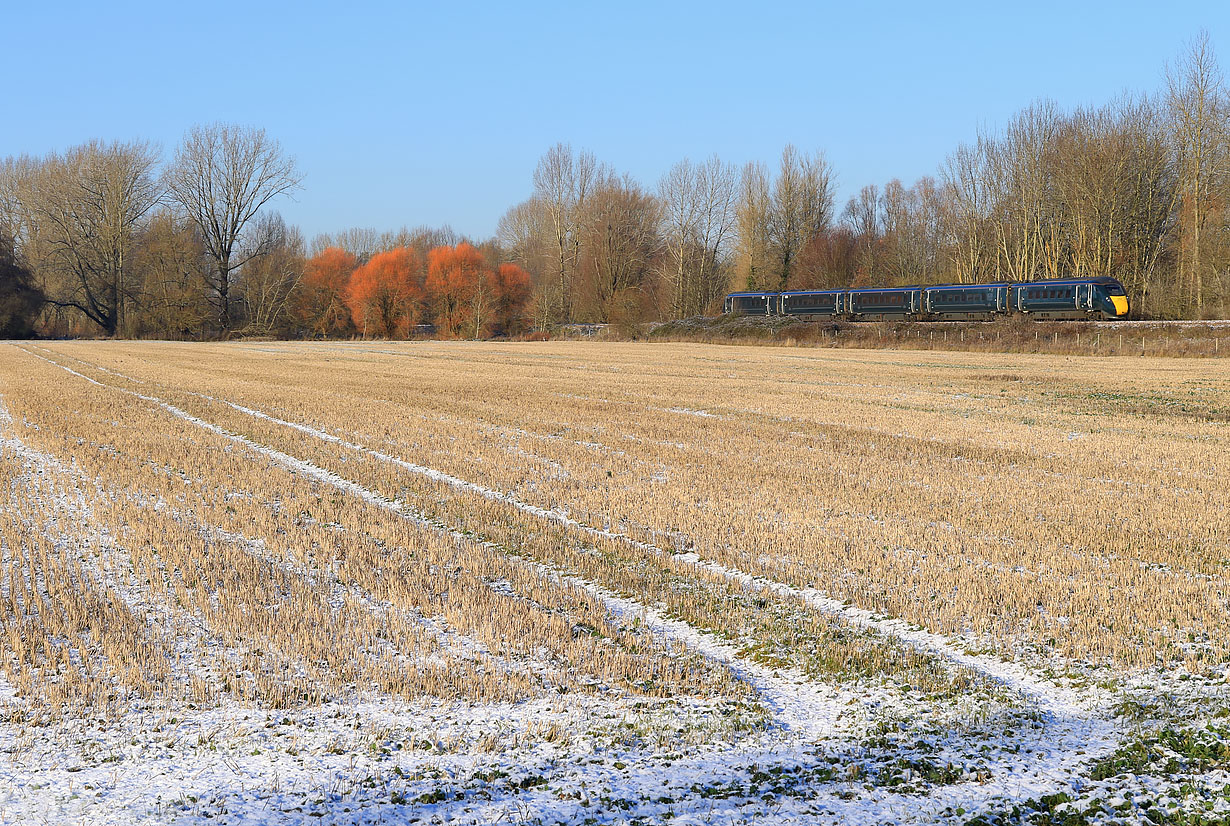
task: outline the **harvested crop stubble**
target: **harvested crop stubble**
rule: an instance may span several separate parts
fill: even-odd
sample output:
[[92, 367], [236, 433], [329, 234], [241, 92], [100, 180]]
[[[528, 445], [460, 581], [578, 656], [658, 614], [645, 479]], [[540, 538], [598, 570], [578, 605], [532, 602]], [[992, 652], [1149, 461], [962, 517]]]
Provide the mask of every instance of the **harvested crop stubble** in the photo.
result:
[[746, 655], [770, 666], [795, 666], [808, 676], [843, 679], [880, 678], [889, 674], [929, 693], [966, 693], [977, 680], [969, 672], [944, 666], [932, 657], [867, 631], [860, 631], [810, 607], [798, 596], [756, 594], [718, 573], [705, 571], [618, 537], [597, 535], [574, 525], [548, 521], [499, 499], [413, 472], [393, 461], [377, 461], [361, 449], [314, 437], [298, 429], [247, 414], [221, 402], [168, 388], [159, 391], [178, 408], [300, 458], [391, 497], [413, 501], [434, 519], [535, 560], [636, 599], [643, 605], [659, 605], [694, 627], [712, 630], [739, 643]]
[[[359, 686], [405, 696], [431, 695], [479, 700], [514, 699], [550, 691], [624, 689], [658, 694], [744, 692], [725, 669], [657, 642], [642, 630], [617, 627], [600, 601], [486, 545], [389, 512], [292, 472], [263, 455], [194, 426], [143, 400], [65, 375], [55, 365], [10, 351], [4, 354], [4, 397], [12, 414], [2, 458], [12, 469], [3, 492], [5, 582], [0, 630], [12, 640], [3, 667], [20, 695], [56, 703], [94, 703], [116, 675], [136, 695], [190, 696], [200, 700], [220, 691], [278, 706], [319, 701]], [[181, 669], [159, 616], [196, 626], [207, 649], [220, 652]], [[84, 502], [49, 534], [36, 515], [63, 506], [64, 490], [76, 491]], [[120, 598], [121, 586], [140, 588], [151, 599], [150, 618], [133, 619]], [[45, 468], [19, 467], [18, 452], [46, 457]], [[103, 555], [92, 543], [119, 547]], [[41, 478], [40, 488], [28, 483], [32, 472]]]
[[[455, 490], [189, 393], [203, 393], [335, 434], [359, 445], [505, 492], [530, 505], [565, 511], [577, 520], [798, 586], [814, 585], [832, 596], [945, 633], [967, 633], [1006, 656], [1028, 650], [1117, 665], [1220, 664], [1230, 659], [1224, 536], [1230, 535], [1223, 488], [1230, 459], [1224, 421], [1230, 394], [1221, 362], [906, 352], [786, 352], [753, 348], [571, 344], [102, 345], [57, 343], [48, 349], [152, 384], [161, 397], [229, 428], [361, 479], [391, 496], [405, 490], [419, 505], [435, 496], [441, 519], [478, 528], [496, 517], [478, 497]], [[709, 593], [693, 599], [678, 582], [640, 591], [651, 602], [670, 589], [701, 626], [704, 612], [723, 613]], [[612, 555], [644, 568], [625, 542], [588, 538], [598, 570]], [[506, 514], [500, 521], [524, 533], [555, 530], [523, 514]], [[580, 566], [573, 536], [541, 558]], [[97, 373], [118, 386], [129, 380]]]

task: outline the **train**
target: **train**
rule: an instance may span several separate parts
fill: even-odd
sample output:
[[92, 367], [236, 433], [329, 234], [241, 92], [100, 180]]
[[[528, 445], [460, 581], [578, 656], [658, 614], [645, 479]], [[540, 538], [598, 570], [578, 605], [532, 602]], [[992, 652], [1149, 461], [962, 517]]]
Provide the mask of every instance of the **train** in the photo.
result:
[[1105, 320], [1126, 318], [1129, 311], [1128, 297], [1120, 281], [1111, 277], [1099, 276], [1084, 278], [1068, 278], [1026, 282], [1001, 282], [982, 284], [945, 284], [941, 285], [772, 292], [735, 292], [725, 296], [723, 312], [727, 314], [790, 316], [806, 321], [833, 319], [852, 320], [891, 320], [958, 321], [987, 320], [1012, 315], [1049, 320]]

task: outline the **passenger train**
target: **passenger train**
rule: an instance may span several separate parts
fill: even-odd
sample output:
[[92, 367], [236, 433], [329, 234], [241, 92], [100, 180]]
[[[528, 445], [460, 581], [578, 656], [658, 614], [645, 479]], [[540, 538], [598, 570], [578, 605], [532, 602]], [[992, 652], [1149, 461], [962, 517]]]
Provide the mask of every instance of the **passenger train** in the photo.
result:
[[857, 320], [908, 320], [953, 321], [986, 320], [1011, 315], [1050, 320], [1076, 319], [1093, 320], [1126, 318], [1129, 310], [1128, 301], [1123, 285], [1114, 278], [1101, 276], [1014, 283], [967, 284], [775, 292], [737, 292], [726, 295], [723, 312], [750, 315], [786, 315], [808, 321], [830, 319]]

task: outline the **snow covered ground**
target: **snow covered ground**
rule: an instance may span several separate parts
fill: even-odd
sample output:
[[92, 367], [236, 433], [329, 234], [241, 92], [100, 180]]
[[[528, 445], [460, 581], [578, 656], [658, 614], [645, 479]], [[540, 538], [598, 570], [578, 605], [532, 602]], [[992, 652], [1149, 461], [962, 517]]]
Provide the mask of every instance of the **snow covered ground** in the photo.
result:
[[[1123, 776], [1092, 780], [1089, 767], [1112, 750], [1117, 736], [1100, 723], [1003, 714], [985, 719], [939, 714], [926, 722], [898, 720], [827, 737], [783, 725], [762, 708], [720, 701], [635, 701], [594, 697], [563, 697], [514, 705], [408, 704], [376, 699], [291, 711], [225, 705], [212, 709], [150, 708], [110, 722], [84, 718], [43, 726], [8, 724], [0, 727], [0, 822], [9, 823], [573, 823], [890, 823], [967, 822], [981, 813], [1008, 812], [1025, 801], [1061, 802], [1060, 794], [1103, 813], [1089, 822], [1150, 822], [1144, 815], [1173, 790], [1188, 810], [1228, 816], [1226, 765], [1202, 772], [1176, 767], [1136, 761]], [[816, 697], [816, 713], [841, 715], [835, 698]], [[1154, 744], [1153, 763], [1171, 743]], [[1225, 731], [1208, 741], [1226, 746]]]

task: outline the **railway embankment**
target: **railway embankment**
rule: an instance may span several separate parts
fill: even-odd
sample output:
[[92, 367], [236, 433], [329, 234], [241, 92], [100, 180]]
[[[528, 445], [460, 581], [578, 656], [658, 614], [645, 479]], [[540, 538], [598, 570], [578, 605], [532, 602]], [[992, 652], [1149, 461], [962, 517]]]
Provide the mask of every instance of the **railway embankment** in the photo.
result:
[[1017, 353], [1046, 353], [1071, 355], [1177, 357], [1230, 357], [1230, 320], [1187, 321], [1035, 321], [1019, 317], [977, 322], [930, 322], [920, 321], [864, 322], [839, 321], [803, 322], [788, 317], [726, 316], [698, 317], [652, 324], [635, 331], [612, 326], [596, 331], [586, 331], [586, 337], [643, 337], [657, 341], [779, 346], [947, 350]]

